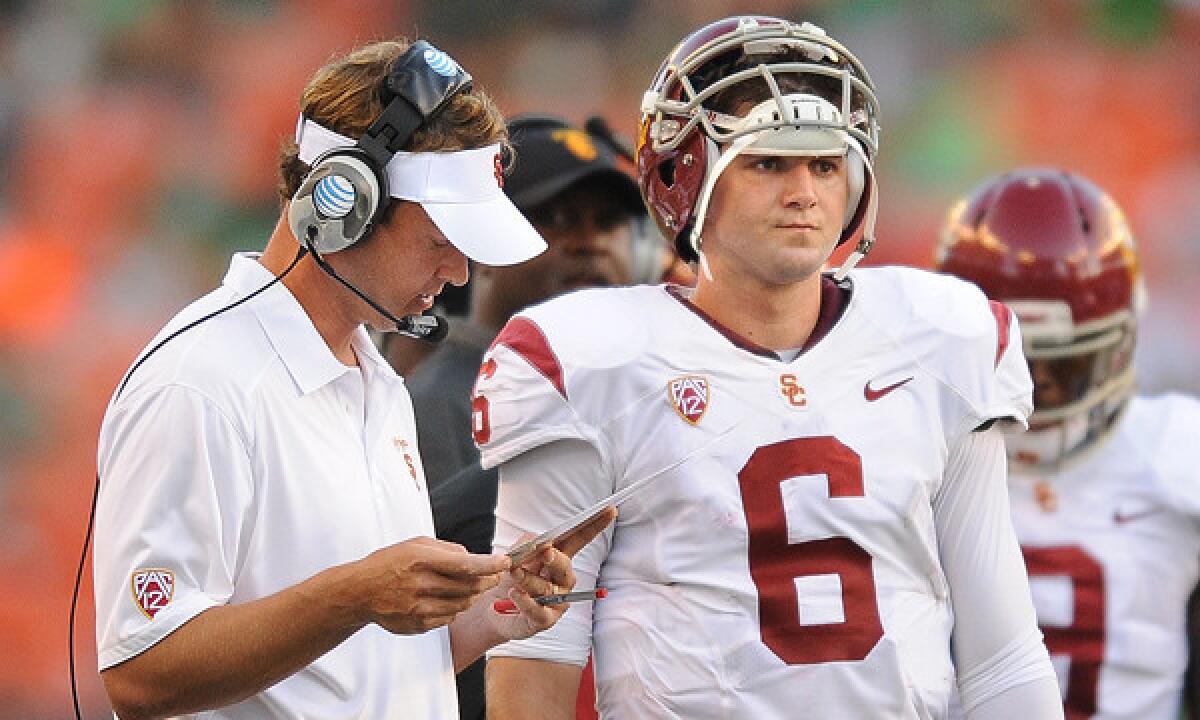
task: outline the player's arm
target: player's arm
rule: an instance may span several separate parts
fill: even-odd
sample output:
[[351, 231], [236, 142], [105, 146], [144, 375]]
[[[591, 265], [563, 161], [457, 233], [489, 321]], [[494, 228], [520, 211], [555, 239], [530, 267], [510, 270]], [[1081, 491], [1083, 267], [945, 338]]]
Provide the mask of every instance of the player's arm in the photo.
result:
[[488, 660], [486, 671], [488, 720], [571, 720], [575, 719], [576, 701], [583, 667], [572, 664], [515, 657], [495, 657]]
[[[527, 640], [502, 644], [489, 652], [486, 687], [489, 718], [573, 718], [581, 673], [591, 650], [592, 603], [574, 603], [554, 627]], [[580, 440], [560, 440], [524, 453], [501, 465], [495, 546], [498, 551], [513, 545], [523, 533], [542, 531], [611, 493], [612, 485], [600, 469], [602, 463], [596, 449]], [[575, 554], [576, 590], [592, 590], [608, 552], [612, 535], [611, 529]]]
[[963, 707], [968, 720], [1020, 717], [1024, 720], [1061, 720], [1063, 709], [1054, 672], [1036, 622], [1025, 567], [1009, 514], [1005, 447], [1000, 429], [993, 427], [984, 431], [968, 433], [951, 452], [943, 482], [933, 504], [940, 556], [948, 582], [955, 620], [952, 642]]

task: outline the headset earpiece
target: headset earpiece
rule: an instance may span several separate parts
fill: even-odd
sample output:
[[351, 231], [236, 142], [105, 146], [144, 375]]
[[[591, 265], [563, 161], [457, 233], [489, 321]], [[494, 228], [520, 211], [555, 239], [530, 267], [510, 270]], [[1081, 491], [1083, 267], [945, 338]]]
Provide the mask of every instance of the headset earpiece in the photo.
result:
[[331, 151], [316, 159], [311, 170], [291, 200], [288, 212], [289, 225], [298, 242], [312, 251], [323, 254], [340, 251], [361, 240], [370, 230], [387, 200], [386, 176], [374, 170], [368, 156], [356, 147]]

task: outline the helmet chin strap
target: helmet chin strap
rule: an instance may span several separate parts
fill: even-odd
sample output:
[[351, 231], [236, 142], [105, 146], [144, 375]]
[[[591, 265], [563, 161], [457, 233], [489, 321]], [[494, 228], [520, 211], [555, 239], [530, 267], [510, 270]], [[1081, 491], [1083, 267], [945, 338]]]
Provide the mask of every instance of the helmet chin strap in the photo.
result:
[[708, 146], [706, 156], [716, 159], [710, 163], [689, 239], [692, 249], [698, 256], [701, 269], [708, 281], [713, 281], [713, 276], [702, 247], [702, 232], [712, 192], [718, 179], [723, 172], [742, 151], [758, 138], [752, 133], [735, 139], [722, 154], [712, 138], [705, 137], [705, 141]]
[[[866, 169], [870, 191], [867, 208], [864, 215], [862, 236], [855, 249], [846, 259], [834, 274], [834, 280], [839, 282], [843, 280], [848, 274], [869, 252], [875, 241], [875, 230], [878, 207], [878, 182], [873, 170], [872, 164], [862, 157], [862, 164]], [[857, 142], [849, 144], [854, 152], [862, 153]]]
[[713, 282], [714, 278], [705, 253], [700, 249], [696, 250], [699, 262], [699, 265], [703, 274], [709, 282]]

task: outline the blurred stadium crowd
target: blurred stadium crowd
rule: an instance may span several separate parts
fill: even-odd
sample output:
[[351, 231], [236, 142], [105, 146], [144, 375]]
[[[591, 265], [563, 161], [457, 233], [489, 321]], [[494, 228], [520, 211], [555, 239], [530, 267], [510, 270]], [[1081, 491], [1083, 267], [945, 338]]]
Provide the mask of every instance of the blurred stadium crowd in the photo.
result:
[[[672, 41], [708, 20], [741, 11], [815, 20], [859, 52], [883, 90], [883, 139], [879, 174], [886, 191], [878, 246], [868, 262], [929, 265], [937, 228], [948, 206], [978, 180], [1016, 165], [1057, 165], [1082, 173], [1105, 187], [1128, 212], [1143, 256], [1150, 297], [1138, 358], [1143, 389], [1200, 391], [1197, 271], [1200, 265], [1200, 4], [1193, 0], [1041, 0], [962, 3], [946, 0], [695, 2], [688, 0], [530, 0], [522, 3], [396, 0], [0, 0], [0, 658], [0, 718], [63, 717], [70, 707], [66, 659], [68, 605], [94, 481], [96, 436], [104, 406], [125, 368], [154, 331], [185, 303], [219, 283], [230, 251], [261, 248], [277, 214], [275, 158], [282, 139], [292, 134], [301, 83], [332, 53], [375, 38], [422, 35], [455, 57], [508, 113], [546, 110], [578, 121], [596, 111], [633, 136], [640, 97]], [[78, 649], [85, 709], [96, 717], [107, 709], [95, 670], [90, 569], [81, 600]]]

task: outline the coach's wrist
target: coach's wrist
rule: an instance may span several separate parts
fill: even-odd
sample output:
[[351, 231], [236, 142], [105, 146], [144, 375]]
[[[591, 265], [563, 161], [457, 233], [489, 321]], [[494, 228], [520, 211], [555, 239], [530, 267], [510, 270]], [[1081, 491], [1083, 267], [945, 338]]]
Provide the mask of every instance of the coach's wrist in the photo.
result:
[[355, 567], [357, 563], [349, 563], [328, 569], [317, 574], [306, 583], [306, 601], [322, 609], [322, 616], [327, 618], [331, 626], [357, 631], [372, 621], [371, 610], [368, 602], [369, 594], [360, 588], [359, 574]]

